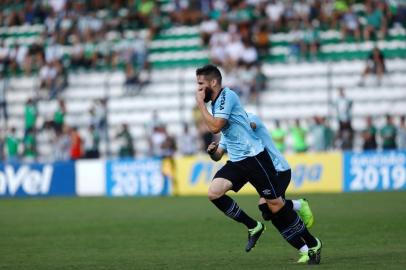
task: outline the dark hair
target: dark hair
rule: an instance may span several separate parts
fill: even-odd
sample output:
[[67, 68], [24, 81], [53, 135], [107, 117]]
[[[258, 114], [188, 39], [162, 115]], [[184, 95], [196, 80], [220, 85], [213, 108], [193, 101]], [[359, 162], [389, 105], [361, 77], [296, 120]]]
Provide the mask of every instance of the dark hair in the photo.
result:
[[196, 76], [198, 76], [200, 75], [208, 77], [208, 79], [216, 79], [220, 85], [222, 81], [222, 77], [221, 74], [219, 70], [216, 66], [209, 64], [197, 69], [196, 72]]

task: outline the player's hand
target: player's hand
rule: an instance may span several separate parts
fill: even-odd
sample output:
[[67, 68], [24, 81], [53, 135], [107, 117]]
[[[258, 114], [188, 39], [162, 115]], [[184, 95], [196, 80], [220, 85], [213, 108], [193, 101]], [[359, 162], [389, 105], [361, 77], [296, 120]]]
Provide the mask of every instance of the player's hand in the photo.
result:
[[197, 103], [203, 103], [204, 105], [205, 94], [205, 90], [203, 89], [198, 89], [196, 93], [196, 99]]
[[257, 127], [255, 122], [250, 122], [250, 125], [253, 130], [257, 129], [255, 128]]
[[213, 142], [208, 146], [207, 151], [207, 153], [210, 154], [210, 155], [215, 153], [218, 147], [218, 143], [217, 142]]

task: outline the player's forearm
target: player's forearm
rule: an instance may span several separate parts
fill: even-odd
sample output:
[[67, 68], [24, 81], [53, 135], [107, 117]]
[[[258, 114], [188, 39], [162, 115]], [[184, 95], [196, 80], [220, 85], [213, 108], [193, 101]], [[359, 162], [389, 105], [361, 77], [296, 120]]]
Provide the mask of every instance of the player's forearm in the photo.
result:
[[217, 121], [208, 111], [205, 105], [206, 104], [199, 103], [198, 106], [204, 120], [210, 131], [215, 134], [220, 132], [223, 126], [220, 121]]
[[217, 162], [218, 161], [222, 158], [223, 154], [222, 151], [216, 150], [214, 153], [210, 154], [209, 153], [211, 160], [212, 158], [212, 160]]

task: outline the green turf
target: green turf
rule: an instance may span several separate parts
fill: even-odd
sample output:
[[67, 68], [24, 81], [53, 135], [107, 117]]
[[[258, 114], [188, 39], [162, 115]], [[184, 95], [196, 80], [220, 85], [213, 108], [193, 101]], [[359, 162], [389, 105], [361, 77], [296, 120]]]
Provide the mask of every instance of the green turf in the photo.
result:
[[[296, 251], [285, 243], [268, 222], [268, 228], [255, 249], [249, 253], [245, 253], [246, 230], [243, 226], [230, 220], [220, 213], [203, 197], [184, 197], [180, 198], [111, 199], [103, 198], [42, 199], [0, 199], [0, 269], [196, 269], [297, 269], [310, 267], [294, 265], [297, 256]], [[392, 193], [366, 193], [331, 195], [307, 195], [316, 217], [314, 227], [311, 231], [322, 239], [324, 243], [321, 265], [316, 269], [406, 269], [406, 192], [396, 192]], [[256, 196], [241, 196], [236, 198], [243, 208], [256, 217], [260, 216], [256, 208]]]

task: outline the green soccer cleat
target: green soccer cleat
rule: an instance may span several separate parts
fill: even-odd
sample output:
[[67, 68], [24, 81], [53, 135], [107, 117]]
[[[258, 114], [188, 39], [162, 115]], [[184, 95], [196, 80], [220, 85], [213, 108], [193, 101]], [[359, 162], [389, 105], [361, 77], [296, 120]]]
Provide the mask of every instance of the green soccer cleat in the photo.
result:
[[308, 202], [306, 199], [300, 199], [301, 207], [298, 213], [301, 219], [302, 219], [306, 226], [308, 228], [312, 227], [312, 226], [314, 222], [314, 218]]
[[308, 252], [299, 252], [299, 256], [300, 256], [297, 262], [299, 264], [301, 264], [308, 263], [309, 259], [309, 257]]
[[312, 248], [309, 248], [308, 255], [309, 257], [308, 264], [320, 264], [321, 259], [321, 255], [322, 243], [318, 238], [316, 238], [317, 242], [317, 246]]
[[260, 222], [257, 222], [257, 226], [254, 228], [249, 230], [248, 233], [248, 241], [246, 246], [245, 251], [248, 252], [253, 248], [254, 248], [258, 240], [262, 234], [265, 229], [265, 225]]

